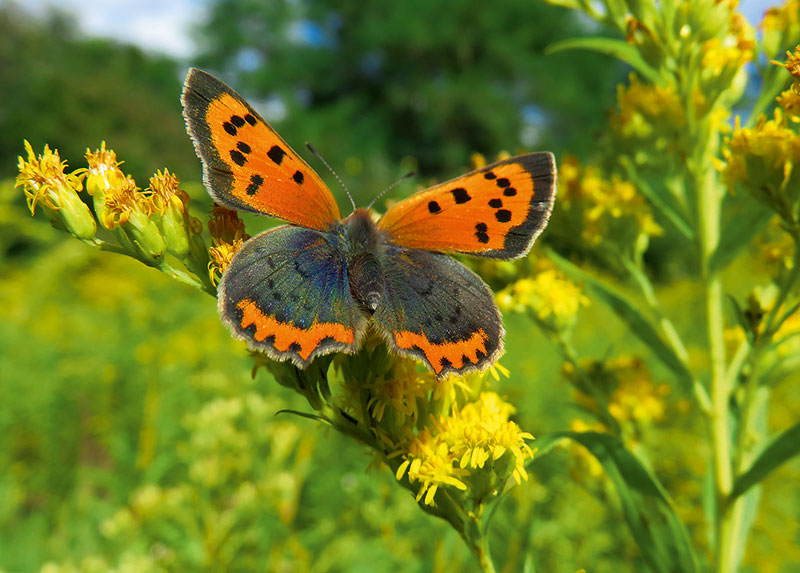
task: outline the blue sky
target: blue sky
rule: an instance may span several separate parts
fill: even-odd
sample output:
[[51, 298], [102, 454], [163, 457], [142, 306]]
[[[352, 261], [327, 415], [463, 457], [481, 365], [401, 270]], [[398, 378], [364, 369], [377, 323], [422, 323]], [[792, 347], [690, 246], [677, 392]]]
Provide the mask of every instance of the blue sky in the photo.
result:
[[[85, 34], [114, 37], [119, 40], [136, 44], [147, 50], [160, 51], [181, 58], [190, 58], [194, 48], [191, 33], [192, 26], [203, 19], [206, 2], [202, 0], [24, 0], [23, 5], [30, 11], [42, 13], [47, 5], [56, 5], [75, 14], [80, 28]], [[740, 0], [740, 9], [751, 22], [756, 23], [760, 21], [764, 11], [770, 6], [783, 3], [779, 0]]]

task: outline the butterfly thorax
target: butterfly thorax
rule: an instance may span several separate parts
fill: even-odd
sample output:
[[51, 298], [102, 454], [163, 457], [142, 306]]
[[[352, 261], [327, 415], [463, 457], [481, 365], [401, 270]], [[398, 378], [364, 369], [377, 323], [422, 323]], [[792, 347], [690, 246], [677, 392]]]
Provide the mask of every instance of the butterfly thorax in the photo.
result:
[[349, 249], [347, 268], [348, 279], [351, 292], [354, 298], [367, 313], [373, 314], [383, 299], [385, 286], [383, 271], [379, 259], [384, 242], [381, 234], [371, 216], [370, 212], [365, 209], [356, 209], [344, 222], [346, 236]]

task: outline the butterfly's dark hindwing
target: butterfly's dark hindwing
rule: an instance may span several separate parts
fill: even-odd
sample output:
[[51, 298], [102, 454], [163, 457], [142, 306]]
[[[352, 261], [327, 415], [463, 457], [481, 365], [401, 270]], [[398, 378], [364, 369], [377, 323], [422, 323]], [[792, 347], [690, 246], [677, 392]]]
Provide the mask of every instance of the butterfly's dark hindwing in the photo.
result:
[[329, 233], [289, 226], [279, 226], [250, 239], [236, 255], [224, 274], [218, 292], [218, 305], [221, 316], [237, 337], [247, 341], [252, 349], [265, 352], [275, 360], [291, 359], [298, 366], [305, 367], [317, 356], [339, 351], [353, 353], [357, 348], [365, 321], [351, 295], [347, 279], [344, 249], [336, 245], [338, 237]]
[[452, 373], [461, 374], [473, 370], [482, 370], [494, 363], [502, 352], [503, 330], [500, 315], [489, 288], [477, 275], [460, 263], [445, 255], [413, 249], [405, 249], [391, 245], [383, 262], [385, 286], [385, 299], [374, 315], [375, 324], [397, 352], [424, 361], [439, 376]]

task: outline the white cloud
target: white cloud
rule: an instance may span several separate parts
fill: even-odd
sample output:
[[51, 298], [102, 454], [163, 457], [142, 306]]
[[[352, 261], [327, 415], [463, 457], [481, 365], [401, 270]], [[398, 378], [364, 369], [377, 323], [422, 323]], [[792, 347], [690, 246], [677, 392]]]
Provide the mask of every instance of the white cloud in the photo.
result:
[[192, 26], [203, 19], [206, 9], [205, 2], [199, 0], [27, 0], [23, 6], [35, 14], [42, 14], [49, 5], [74, 14], [81, 32], [91, 36], [111, 37], [123, 42], [133, 43], [149, 51], [162, 52], [178, 58], [188, 58], [195, 50], [190, 34]]

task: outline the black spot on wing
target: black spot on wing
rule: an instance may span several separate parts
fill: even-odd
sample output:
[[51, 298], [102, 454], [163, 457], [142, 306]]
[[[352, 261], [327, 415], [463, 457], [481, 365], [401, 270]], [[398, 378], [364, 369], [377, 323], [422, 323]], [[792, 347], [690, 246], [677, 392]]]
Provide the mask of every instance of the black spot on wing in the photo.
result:
[[246, 193], [249, 195], [255, 195], [261, 187], [263, 185], [264, 181], [263, 177], [257, 174], [253, 174], [255, 175], [251, 175], [249, 184], [246, 189]]
[[467, 202], [471, 200], [471, 198], [466, 189], [462, 188], [455, 188], [450, 191], [454, 198], [456, 204], [462, 204]]
[[237, 150], [231, 150], [230, 153], [231, 158], [237, 165], [242, 166], [248, 161], [241, 152]]
[[487, 233], [488, 228], [486, 223], [480, 221], [475, 227], [475, 234], [478, 241], [482, 243], [489, 243], [489, 237]]
[[278, 165], [280, 165], [283, 159], [286, 154], [286, 152], [278, 146], [274, 144], [267, 153], [267, 155], [272, 161]]
[[511, 221], [512, 212], [506, 209], [500, 209], [495, 212], [495, 217], [498, 222], [505, 223]]

